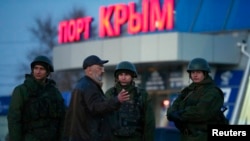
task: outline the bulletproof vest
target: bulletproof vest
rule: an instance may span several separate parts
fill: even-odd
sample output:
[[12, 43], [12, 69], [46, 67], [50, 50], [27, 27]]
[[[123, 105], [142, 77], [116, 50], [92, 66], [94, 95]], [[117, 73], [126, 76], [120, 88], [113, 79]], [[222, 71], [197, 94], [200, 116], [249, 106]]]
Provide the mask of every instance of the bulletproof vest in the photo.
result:
[[[63, 117], [65, 111], [64, 106], [63, 99], [58, 98], [56, 88], [55, 88], [51, 86], [46, 86], [46, 89], [42, 90], [40, 89], [36, 91], [33, 91], [28, 88], [28, 96], [25, 102], [24, 101], [25, 104], [23, 110], [23, 118], [22, 120], [25, 126], [24, 129], [27, 132], [31, 132], [29, 131], [35, 132], [40, 129], [57, 130], [56, 126], [57, 128], [60, 120], [59, 119]], [[36, 133], [41, 133], [40, 131]], [[53, 131], [50, 132], [53, 133]]]
[[[114, 112], [114, 121], [112, 121], [113, 125], [113, 131], [114, 135], [119, 136], [131, 136], [142, 133], [143, 117], [144, 113], [143, 109], [143, 105], [142, 96], [138, 89], [134, 88], [137, 90], [134, 90], [134, 96], [132, 100], [123, 103], [118, 111]], [[116, 95], [117, 95], [116, 89], [114, 87], [114, 91], [113, 94]]]

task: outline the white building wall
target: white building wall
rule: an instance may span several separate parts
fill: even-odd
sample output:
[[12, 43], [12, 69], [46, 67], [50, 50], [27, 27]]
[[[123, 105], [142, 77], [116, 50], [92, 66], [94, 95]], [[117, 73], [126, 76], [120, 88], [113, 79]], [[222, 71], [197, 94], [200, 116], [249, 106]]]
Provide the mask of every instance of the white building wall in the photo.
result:
[[209, 63], [220, 64], [238, 64], [240, 56], [240, 52], [236, 45], [239, 40], [239, 36], [227, 35], [214, 35], [200, 34], [178, 33], [161, 33], [159, 34], [151, 34], [136, 36], [131, 36], [116, 38], [99, 40], [82, 42], [83, 43], [75, 43], [58, 46], [54, 48], [53, 55], [54, 56], [53, 61], [55, 70], [59, 70], [81, 68], [82, 66], [83, 59], [90, 55], [94, 54], [104, 59], [108, 59], [110, 61], [106, 66], [113, 66], [120, 62], [124, 60], [128, 60], [134, 63], [151, 63], [175, 61], [180, 61], [187, 62], [196, 57], [202, 57], [208, 60]]

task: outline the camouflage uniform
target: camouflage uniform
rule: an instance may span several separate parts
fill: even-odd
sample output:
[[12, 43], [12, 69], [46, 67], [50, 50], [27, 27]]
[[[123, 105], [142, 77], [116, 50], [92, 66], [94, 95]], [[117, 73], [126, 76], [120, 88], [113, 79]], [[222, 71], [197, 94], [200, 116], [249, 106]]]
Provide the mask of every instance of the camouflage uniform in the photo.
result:
[[[130, 96], [131, 100], [122, 104], [120, 109], [119, 110], [114, 112], [112, 117], [111, 118], [111, 125], [113, 128], [113, 136], [114, 134], [112, 141], [152, 141], [154, 140], [155, 120], [154, 113], [152, 107], [152, 102], [146, 91], [142, 89], [136, 87], [132, 85], [126, 86], [128, 87], [123, 87], [118, 84], [115, 86], [116, 92], [116, 94], [122, 90], [123, 89], [129, 91]], [[112, 87], [104, 94], [108, 97], [114, 97], [114, 87]]]
[[62, 136], [63, 124], [64, 117], [65, 111], [64, 101], [61, 94], [55, 86], [55, 82], [53, 80], [47, 79], [45, 84], [41, 84], [36, 81], [30, 74], [26, 74], [24, 83], [16, 87], [13, 92], [9, 108], [8, 115], [8, 123], [10, 140], [13, 141], [60, 141]]
[[167, 116], [169, 120], [174, 122], [176, 126], [181, 132], [181, 141], [207, 141], [207, 124], [216, 124], [218, 115], [224, 103], [224, 99], [222, 91], [216, 87], [211, 77], [206, 73], [210, 71], [207, 67], [197, 67], [192, 70], [200, 70], [205, 72], [206, 76], [201, 82], [197, 83], [192, 83], [188, 86], [182, 90], [180, 94], [170, 107], [169, 107], [167, 112]]
[[[135, 86], [133, 81], [128, 85], [122, 87], [118, 81], [115, 86], [108, 89], [105, 95], [110, 98], [117, 96], [119, 92], [123, 89], [129, 92], [130, 96], [130, 101], [122, 103], [120, 108], [111, 115], [111, 124], [113, 136], [111, 141], [154, 141], [155, 129], [155, 118], [152, 103], [151, 98], [145, 90]], [[137, 75], [135, 68], [130, 62], [122, 62], [116, 67], [115, 77], [117, 77], [117, 73], [126, 71], [130, 71], [132, 77], [136, 77]]]
[[[32, 72], [31, 74], [26, 74], [24, 83], [16, 87], [15, 88], [12, 94], [11, 101], [9, 107], [7, 118], [8, 119], [9, 139], [12, 141], [61, 141], [62, 139], [63, 126], [65, 113], [66, 108], [64, 104], [64, 100], [60, 92], [56, 87], [56, 83], [52, 79], [48, 79], [49, 74], [54, 71], [52, 63], [46, 56], [37, 56], [30, 65]], [[37, 65], [42, 65], [46, 70], [46, 76], [37, 81], [34, 75], [34, 67]]]

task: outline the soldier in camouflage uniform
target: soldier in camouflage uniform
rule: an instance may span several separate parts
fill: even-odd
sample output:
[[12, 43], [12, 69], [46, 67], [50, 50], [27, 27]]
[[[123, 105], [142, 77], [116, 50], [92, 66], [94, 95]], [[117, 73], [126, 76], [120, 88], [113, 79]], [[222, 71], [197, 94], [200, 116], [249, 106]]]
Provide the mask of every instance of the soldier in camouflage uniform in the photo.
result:
[[127, 91], [130, 96], [130, 100], [127, 102], [123, 102], [119, 110], [114, 112], [111, 117], [111, 122], [113, 137], [112, 141], [154, 141], [155, 124], [155, 120], [153, 108], [151, 99], [147, 92], [143, 89], [135, 86], [135, 83], [133, 79], [137, 77], [137, 72], [135, 66], [131, 63], [127, 61], [123, 61], [118, 64], [115, 71], [114, 75], [115, 79], [115, 86], [108, 89], [105, 95], [110, 98], [115, 96], [121, 91]]
[[181, 141], [207, 141], [207, 125], [212, 124], [218, 124], [217, 121], [218, 114], [220, 114], [221, 107], [223, 106], [224, 101], [224, 97], [222, 92], [214, 83], [211, 77], [209, 76], [210, 68], [206, 60], [202, 58], [196, 58], [190, 61], [188, 66], [187, 71], [192, 82], [189, 86], [185, 87], [181, 92], [181, 93], [173, 103], [168, 109], [167, 113], [167, 117], [169, 121], [173, 121], [178, 129], [180, 130], [181, 134]]
[[11, 100], [7, 117], [8, 120], [9, 138], [12, 141], [60, 141], [62, 138], [63, 125], [64, 121], [65, 111], [64, 99], [59, 91], [56, 87], [56, 82], [48, 78], [49, 74], [54, 71], [52, 63], [46, 56], [37, 56], [30, 65], [31, 69], [31, 74], [26, 74], [24, 82], [16, 87], [15, 88], [12, 94]]

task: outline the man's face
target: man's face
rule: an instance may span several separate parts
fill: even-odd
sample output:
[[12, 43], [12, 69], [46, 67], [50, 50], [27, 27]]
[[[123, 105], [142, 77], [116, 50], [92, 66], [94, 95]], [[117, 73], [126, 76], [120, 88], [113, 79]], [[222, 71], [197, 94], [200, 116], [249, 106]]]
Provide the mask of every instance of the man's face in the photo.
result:
[[89, 75], [87, 75], [99, 83], [103, 82], [102, 81], [102, 78], [105, 71], [104, 72], [104, 67], [101, 65], [93, 65], [88, 68], [89, 70], [88, 69]]
[[35, 65], [33, 69], [33, 76], [34, 76], [36, 80], [44, 80], [47, 76], [47, 72], [45, 68], [41, 65]]
[[191, 79], [194, 83], [198, 83], [202, 81], [205, 77], [203, 71], [195, 70], [197, 71], [191, 71], [190, 73]]
[[120, 84], [124, 86], [125, 85], [127, 85], [131, 83], [132, 79], [132, 78], [131, 74], [124, 72], [120, 72], [122, 73], [119, 73], [117, 77], [118, 77], [118, 82], [119, 80]]

